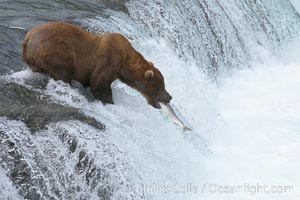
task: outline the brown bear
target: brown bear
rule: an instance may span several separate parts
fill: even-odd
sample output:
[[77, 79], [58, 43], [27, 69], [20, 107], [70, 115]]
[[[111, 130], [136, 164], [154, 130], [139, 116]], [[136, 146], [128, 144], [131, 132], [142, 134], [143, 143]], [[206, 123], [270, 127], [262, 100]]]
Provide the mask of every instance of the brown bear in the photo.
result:
[[32, 29], [27, 33], [23, 42], [23, 59], [34, 72], [40, 72], [49, 74], [56, 80], [61, 80], [70, 84], [73, 79], [79, 82], [86, 87], [90, 87], [94, 97], [100, 100], [104, 103], [113, 103], [111, 85], [114, 80], [118, 79], [130, 86], [138, 90], [147, 100], [149, 104], [156, 108], [160, 108], [159, 102], [168, 103], [172, 98], [166, 90], [163, 77], [159, 70], [154, 67], [153, 63], [146, 61], [142, 55], [133, 48], [131, 44], [125, 37], [118, 33], [96, 34], [89, 33], [81, 28], [71, 24], [63, 22], [51, 22]]

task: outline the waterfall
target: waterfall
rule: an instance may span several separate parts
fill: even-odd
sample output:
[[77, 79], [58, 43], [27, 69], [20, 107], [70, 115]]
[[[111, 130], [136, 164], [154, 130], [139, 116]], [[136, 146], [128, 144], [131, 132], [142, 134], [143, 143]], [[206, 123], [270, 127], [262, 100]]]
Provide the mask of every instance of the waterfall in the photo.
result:
[[[299, 27], [299, 15], [289, 1], [281, 0], [254, 1], [248, 0], [235, 1], [233, 0], [213, 0], [205, 1], [194, 0], [172, 1], [163, 1], [157, 0], [151, 1], [142, 0], [138, 1], [129, 1], [128, 7], [130, 18], [153, 38], [163, 38], [171, 44], [173, 49], [179, 57], [187, 61], [193, 60], [203, 70], [211, 74], [215, 74], [229, 68], [242, 66], [255, 59], [264, 59], [258, 55], [266, 51], [272, 51], [284, 42], [291, 39], [297, 34]], [[123, 21], [126, 27], [127, 22]]]

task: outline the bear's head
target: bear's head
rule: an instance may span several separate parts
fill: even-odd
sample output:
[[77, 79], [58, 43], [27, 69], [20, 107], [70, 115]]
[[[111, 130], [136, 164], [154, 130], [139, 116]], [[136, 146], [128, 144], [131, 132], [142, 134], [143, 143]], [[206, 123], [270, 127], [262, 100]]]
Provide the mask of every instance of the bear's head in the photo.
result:
[[136, 62], [136, 63], [130, 66], [123, 68], [120, 79], [127, 84], [132, 87], [136, 89], [145, 97], [149, 104], [156, 108], [161, 108], [159, 102], [164, 103], [169, 103], [172, 98], [168, 92], [166, 91], [165, 86], [164, 79], [160, 71], [155, 67], [154, 67], [153, 63], [145, 61], [144, 59], [140, 59], [140, 62]]
[[159, 102], [164, 103], [169, 103], [172, 98], [170, 94], [166, 91], [165, 86], [164, 79], [160, 71], [155, 67], [154, 66], [152, 62], [147, 62], [146, 67], [143, 67], [143, 69], [141, 72], [140, 76], [139, 81], [135, 82], [138, 84], [134, 87], [139, 90], [144, 97], [145, 97], [149, 104], [153, 106], [155, 108], [160, 108]]

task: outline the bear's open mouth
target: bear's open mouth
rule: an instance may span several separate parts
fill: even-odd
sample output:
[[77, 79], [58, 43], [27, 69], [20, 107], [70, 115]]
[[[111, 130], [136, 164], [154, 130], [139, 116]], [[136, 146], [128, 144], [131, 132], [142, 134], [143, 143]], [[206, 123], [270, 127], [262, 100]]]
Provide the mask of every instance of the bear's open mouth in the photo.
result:
[[152, 106], [159, 109], [161, 108], [160, 103], [156, 98], [153, 102]]
[[155, 108], [160, 109], [161, 107], [160, 105], [161, 103], [166, 104], [170, 103], [171, 98], [167, 99], [162, 99], [158, 97], [152, 97], [148, 96], [143, 93], [142, 93], [145, 98], [147, 99], [148, 103], [154, 107]]
[[170, 101], [161, 101], [156, 99], [155, 102], [155, 106], [153, 107], [158, 108], [160, 109], [161, 107], [160, 103], [161, 104], [165, 104], [166, 105], [170, 103]]
[[166, 100], [158, 98], [154, 98], [152, 102], [153, 102], [151, 105], [156, 108], [160, 109], [161, 107], [160, 103], [161, 104], [165, 104], [166, 105], [170, 103], [171, 98]]

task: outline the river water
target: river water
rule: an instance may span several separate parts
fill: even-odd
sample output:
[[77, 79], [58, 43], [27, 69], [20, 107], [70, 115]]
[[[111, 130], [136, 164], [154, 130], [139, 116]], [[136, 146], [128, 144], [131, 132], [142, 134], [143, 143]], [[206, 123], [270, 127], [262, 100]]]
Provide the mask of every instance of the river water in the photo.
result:
[[[299, 3], [295, 0], [203, 0], [164, 1], [160, 0], [93, 1], [24, 1], [0, 1], [0, 162], [0, 199], [192, 199], [300, 199], [299, 167], [300, 95], [300, 48], [298, 34], [300, 29]], [[90, 91], [79, 84], [70, 85], [30, 71], [21, 59], [21, 43], [26, 33], [30, 28], [52, 20], [69, 21], [95, 33], [118, 32], [124, 34], [147, 59], [153, 61], [165, 77], [166, 87], [173, 97], [172, 104], [178, 114], [194, 130], [189, 133], [181, 130], [165, 118], [160, 111], [149, 106], [140, 94], [119, 81], [113, 83], [113, 97], [116, 105], [103, 105], [92, 97]]]

